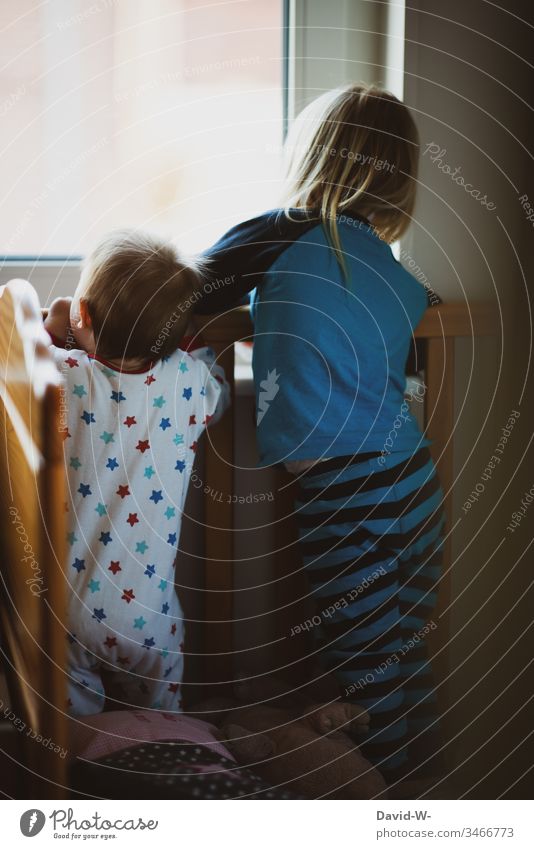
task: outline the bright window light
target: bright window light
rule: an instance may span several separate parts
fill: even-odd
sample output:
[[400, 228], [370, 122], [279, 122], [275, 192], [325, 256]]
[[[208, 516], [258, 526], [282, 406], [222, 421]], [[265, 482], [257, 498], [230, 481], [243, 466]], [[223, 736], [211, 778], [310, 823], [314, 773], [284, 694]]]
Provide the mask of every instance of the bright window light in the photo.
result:
[[107, 230], [127, 226], [143, 227], [169, 237], [188, 252], [204, 248], [233, 224], [277, 204], [282, 124], [282, 2], [278, 0], [83, 0], [4, 0], [0, 7], [0, 113], [3, 129], [0, 147], [3, 174], [0, 207], [0, 255], [83, 255]]

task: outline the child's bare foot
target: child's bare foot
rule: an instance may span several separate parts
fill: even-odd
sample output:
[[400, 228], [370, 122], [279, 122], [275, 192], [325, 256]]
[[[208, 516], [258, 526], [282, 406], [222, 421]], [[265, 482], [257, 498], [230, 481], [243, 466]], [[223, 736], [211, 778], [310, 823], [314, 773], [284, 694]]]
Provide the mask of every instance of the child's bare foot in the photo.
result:
[[316, 731], [321, 734], [327, 734], [335, 730], [339, 730], [351, 735], [356, 734], [363, 734], [369, 730], [370, 717], [365, 709], [355, 704], [337, 701], [325, 706], [319, 706], [307, 717]]

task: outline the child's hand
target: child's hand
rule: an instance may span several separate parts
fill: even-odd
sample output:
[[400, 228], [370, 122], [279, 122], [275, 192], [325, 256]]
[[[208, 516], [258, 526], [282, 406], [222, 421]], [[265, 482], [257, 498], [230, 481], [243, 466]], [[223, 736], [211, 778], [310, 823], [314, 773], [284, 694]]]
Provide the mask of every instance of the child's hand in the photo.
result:
[[66, 340], [70, 330], [70, 311], [72, 298], [57, 298], [52, 303], [44, 321], [44, 327], [51, 335], [62, 342]]

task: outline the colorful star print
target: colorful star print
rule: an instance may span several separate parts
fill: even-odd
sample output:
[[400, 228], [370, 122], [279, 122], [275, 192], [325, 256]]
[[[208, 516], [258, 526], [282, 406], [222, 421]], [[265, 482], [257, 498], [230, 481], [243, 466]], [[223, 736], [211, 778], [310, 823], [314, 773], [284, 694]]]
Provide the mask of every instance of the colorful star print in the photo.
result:
[[69, 357], [65, 359], [65, 363], [71, 368], [78, 367], [79, 363], [78, 360], [75, 359], [71, 357]]
[[95, 619], [100, 622], [107, 618], [103, 608], [98, 609], [94, 607], [93, 612], [94, 610], [92, 618]]
[[[143, 372], [122, 373], [92, 356], [68, 354], [54, 355], [63, 375], [69, 402], [62, 434], [71, 441], [64, 443], [70, 503], [65, 504], [69, 523], [65, 531], [70, 556], [67, 565], [73, 590], [69, 610], [78, 633], [84, 632], [84, 645], [76, 643], [68, 650], [76, 652], [76, 670], [69, 670], [79, 684], [71, 692], [74, 712], [84, 712], [83, 700], [103, 693], [90, 676], [100, 663], [109, 663], [125, 671], [142, 668], [143, 651], [153, 651], [169, 662], [158, 673], [172, 689], [161, 698], [153, 691], [156, 684], [141, 672], [133, 686], [124, 678], [124, 702], [134, 704], [142, 691], [144, 704], [162, 710], [177, 710], [181, 690], [173, 651], [164, 644], [170, 641], [173, 648], [183, 641], [183, 624], [174, 600], [174, 567], [181, 526], [181, 509], [175, 505], [183, 504], [197, 440], [215, 408], [219, 390], [207, 377], [202, 354], [191, 357], [178, 349]], [[159, 591], [159, 604], [152, 596]]]

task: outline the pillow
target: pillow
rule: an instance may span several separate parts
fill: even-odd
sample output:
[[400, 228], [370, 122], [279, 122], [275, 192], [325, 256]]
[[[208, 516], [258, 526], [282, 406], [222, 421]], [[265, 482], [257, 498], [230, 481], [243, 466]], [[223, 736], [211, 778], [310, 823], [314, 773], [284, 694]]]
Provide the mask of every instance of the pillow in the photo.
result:
[[139, 709], [124, 711], [110, 711], [88, 716], [82, 716], [69, 719], [69, 732], [70, 742], [69, 753], [71, 757], [93, 761], [138, 744], [165, 741], [180, 741], [205, 746], [219, 756], [235, 761], [234, 757], [215, 737], [217, 729], [212, 725], [197, 718], [181, 713], [169, 713], [161, 711]]

